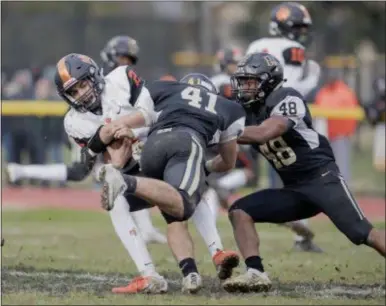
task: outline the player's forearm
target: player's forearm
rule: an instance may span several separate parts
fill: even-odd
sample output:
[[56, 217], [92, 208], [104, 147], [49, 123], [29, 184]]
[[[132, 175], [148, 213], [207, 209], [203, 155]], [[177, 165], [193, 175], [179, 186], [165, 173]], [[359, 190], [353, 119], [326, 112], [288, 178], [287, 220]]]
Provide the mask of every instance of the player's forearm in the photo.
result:
[[238, 144], [251, 144], [255, 143], [259, 144], [263, 144], [270, 140], [278, 137], [285, 133], [291, 126], [293, 124], [291, 120], [283, 117], [271, 117], [262, 122], [260, 125], [248, 126], [245, 128], [243, 133], [238, 139]]
[[237, 144], [236, 139], [223, 143], [220, 143], [218, 148], [219, 154], [211, 160], [206, 162], [206, 167], [209, 172], [223, 172], [228, 171], [234, 168], [236, 163], [238, 148]]
[[[100, 140], [102, 146], [103, 143], [106, 147], [114, 138], [114, 134], [116, 130], [116, 126], [112, 124], [109, 124], [102, 126], [99, 130], [97, 135], [96, 135], [97, 141]], [[93, 151], [96, 153], [101, 153], [99, 152]]]
[[124, 138], [119, 145], [117, 144], [112, 145], [107, 147], [107, 151], [109, 154], [110, 158], [109, 163], [111, 163], [114, 167], [118, 169], [122, 169], [125, 166], [132, 156], [132, 141], [126, 138]]
[[205, 167], [206, 165], [206, 169], [210, 172], [224, 172], [228, 171], [233, 168], [233, 167], [228, 164], [230, 163], [226, 163], [221, 156], [222, 155], [218, 155], [212, 159], [207, 161]]
[[146, 114], [145, 116], [145, 111], [139, 110], [133, 113], [121, 117], [117, 119], [112, 122], [113, 125], [121, 126], [125, 126], [131, 128], [139, 128], [147, 126], [148, 121], [147, 116]]
[[143, 127], [147, 124], [147, 120], [145, 115], [143, 111], [137, 111], [131, 114], [123, 116], [104, 126], [100, 128], [99, 133], [99, 137], [102, 143], [106, 145], [110, 143], [114, 138], [115, 132], [123, 127], [134, 128], [139, 128]]

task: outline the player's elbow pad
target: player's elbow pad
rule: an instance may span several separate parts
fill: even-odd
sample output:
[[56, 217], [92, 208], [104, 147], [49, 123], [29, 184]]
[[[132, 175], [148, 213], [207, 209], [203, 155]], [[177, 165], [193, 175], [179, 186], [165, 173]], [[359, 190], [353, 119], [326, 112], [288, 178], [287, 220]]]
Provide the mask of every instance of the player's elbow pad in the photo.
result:
[[67, 180], [70, 181], [76, 181], [76, 182], [84, 180], [90, 173], [92, 168], [89, 167], [85, 164], [77, 162], [74, 162], [71, 167], [67, 167]]

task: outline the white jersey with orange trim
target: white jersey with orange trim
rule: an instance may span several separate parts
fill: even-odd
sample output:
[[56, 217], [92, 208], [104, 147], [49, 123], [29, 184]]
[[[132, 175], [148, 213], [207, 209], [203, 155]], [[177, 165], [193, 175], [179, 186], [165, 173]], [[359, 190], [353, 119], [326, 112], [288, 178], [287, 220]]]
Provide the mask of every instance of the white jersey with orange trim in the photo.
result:
[[317, 86], [320, 76], [320, 66], [314, 61], [305, 59], [305, 50], [304, 46], [297, 42], [283, 37], [269, 37], [256, 40], [250, 44], [246, 52], [246, 54], [261, 52], [269, 53], [276, 57], [284, 67], [284, 77], [287, 81], [284, 83], [284, 87], [292, 87], [305, 96], [313, 89]]
[[[86, 145], [88, 141], [96, 132], [101, 125], [138, 110], [144, 110], [144, 113], [148, 113], [148, 109], [153, 107], [153, 102], [148, 91], [143, 82], [129, 66], [119, 66], [105, 77], [105, 86], [103, 91], [101, 100], [102, 108], [102, 114], [98, 115], [90, 112], [81, 113], [71, 108], [64, 117], [64, 127], [67, 134], [82, 146]], [[140, 133], [142, 135], [147, 133]]]

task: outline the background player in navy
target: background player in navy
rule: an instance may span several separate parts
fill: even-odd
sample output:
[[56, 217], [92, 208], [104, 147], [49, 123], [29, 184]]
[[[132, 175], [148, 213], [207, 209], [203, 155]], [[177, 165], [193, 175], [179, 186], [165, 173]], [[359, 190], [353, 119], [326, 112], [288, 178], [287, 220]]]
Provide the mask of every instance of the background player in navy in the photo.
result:
[[342, 233], [356, 245], [365, 244], [376, 250], [385, 257], [385, 232], [374, 228], [365, 217], [348, 188], [338, 169], [328, 140], [313, 129], [310, 113], [300, 93], [293, 89], [283, 87], [283, 67], [275, 57], [266, 53], [255, 53], [247, 56], [239, 63], [238, 69], [232, 79], [232, 86], [237, 95], [237, 99], [248, 112], [247, 126], [238, 141], [245, 143], [250, 143], [264, 155], [281, 177], [284, 187], [280, 189], [267, 189], [253, 193], [236, 201], [230, 209], [229, 214], [236, 240], [247, 267], [247, 272], [224, 282], [224, 288], [229, 291], [255, 291], [266, 290], [272, 285], [264, 270], [259, 250], [259, 240], [254, 223], [282, 223], [311, 217], [321, 212], [325, 213]]

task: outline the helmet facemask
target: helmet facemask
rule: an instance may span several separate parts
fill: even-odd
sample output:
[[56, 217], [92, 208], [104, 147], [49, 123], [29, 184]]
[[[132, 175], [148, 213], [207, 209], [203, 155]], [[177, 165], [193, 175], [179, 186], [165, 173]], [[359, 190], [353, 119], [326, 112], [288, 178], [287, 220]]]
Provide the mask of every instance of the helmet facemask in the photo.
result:
[[258, 103], [262, 103], [266, 95], [264, 89], [269, 77], [268, 73], [263, 73], [257, 76], [250, 74], [236, 74], [231, 77], [232, 92], [236, 97], [239, 102], [245, 107], [249, 107], [253, 104]]
[[308, 45], [311, 41], [311, 36], [310, 29], [309, 25], [305, 24], [301, 24], [297, 25], [294, 25], [292, 26], [291, 31], [288, 35], [289, 38], [298, 42], [304, 46]]
[[101, 94], [104, 87], [104, 83], [99, 81], [94, 77], [95, 73], [95, 68], [90, 66], [90, 74], [78, 80], [73, 78], [68, 81], [63, 85], [63, 89], [61, 94], [74, 109], [81, 112], [96, 112], [100, 109], [101, 103]]

